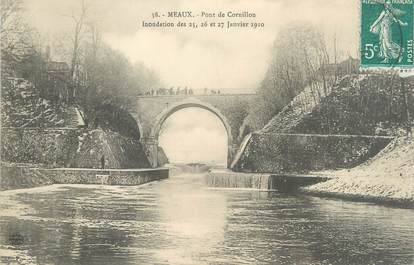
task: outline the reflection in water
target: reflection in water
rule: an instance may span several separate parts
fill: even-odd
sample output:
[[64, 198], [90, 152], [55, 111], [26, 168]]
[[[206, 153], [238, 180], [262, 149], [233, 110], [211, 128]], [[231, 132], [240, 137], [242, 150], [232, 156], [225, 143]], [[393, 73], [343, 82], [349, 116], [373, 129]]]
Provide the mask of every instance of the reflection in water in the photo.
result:
[[19, 191], [0, 192], [0, 263], [11, 264], [205, 264], [413, 264], [414, 229], [413, 225], [414, 215], [412, 210], [390, 208], [368, 204], [316, 198], [307, 196], [282, 194], [271, 192], [220, 190], [204, 188], [199, 175], [180, 175], [164, 181], [136, 187], [127, 187], [80, 185], [56, 186]]

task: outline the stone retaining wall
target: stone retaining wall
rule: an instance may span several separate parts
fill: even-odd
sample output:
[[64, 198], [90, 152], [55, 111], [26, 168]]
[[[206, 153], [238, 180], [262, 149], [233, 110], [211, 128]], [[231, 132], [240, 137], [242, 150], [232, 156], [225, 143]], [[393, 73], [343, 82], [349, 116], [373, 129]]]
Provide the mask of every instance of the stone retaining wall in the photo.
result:
[[144, 169], [136, 170], [132, 169], [128, 170], [127, 169], [123, 170], [110, 169], [106, 170], [84, 169], [69, 169], [39, 169], [40, 172], [51, 179], [57, 184], [91, 184], [114, 185], [138, 185], [162, 179], [168, 178], [169, 174], [169, 170], [164, 168], [154, 169]]
[[304, 173], [313, 170], [317, 170], [341, 168], [351, 168], [367, 160], [375, 155], [387, 145], [393, 139], [389, 137], [365, 136], [335, 135], [290, 134], [275, 134], [253, 133], [241, 152], [236, 161], [233, 162], [232, 166], [233, 171], [246, 172], [281, 173], [289, 172]]
[[139, 185], [153, 181], [164, 179], [169, 177], [169, 170], [166, 168], [150, 169], [114, 169], [102, 170], [92, 169], [70, 168], [50, 169], [40, 168], [36, 168], [25, 166], [8, 165], [1, 163], [0, 190], [5, 190], [27, 188], [56, 184], [90, 184], [113, 185]]
[[38, 164], [46, 167], [97, 168], [101, 167], [100, 160], [103, 154], [105, 157], [105, 167], [110, 168], [149, 168], [150, 165], [140, 142], [131, 138], [128, 138], [111, 131], [80, 129], [50, 129], [34, 128], [30, 129], [16, 128], [2, 128], [1, 133], [2, 146], [1, 155], [2, 161], [12, 163], [25, 163]]

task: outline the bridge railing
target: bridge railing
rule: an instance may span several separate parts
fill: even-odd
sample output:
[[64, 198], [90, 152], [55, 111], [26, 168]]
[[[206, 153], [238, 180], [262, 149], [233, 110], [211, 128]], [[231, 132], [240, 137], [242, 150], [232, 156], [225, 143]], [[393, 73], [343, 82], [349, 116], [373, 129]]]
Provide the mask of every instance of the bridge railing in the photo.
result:
[[219, 94], [158, 94], [152, 95], [144, 94], [138, 95], [138, 98], [142, 98], [169, 97], [201, 97], [220, 96], [224, 96], [222, 97], [229, 96], [254, 96], [258, 94], [252, 93], [221, 93]]

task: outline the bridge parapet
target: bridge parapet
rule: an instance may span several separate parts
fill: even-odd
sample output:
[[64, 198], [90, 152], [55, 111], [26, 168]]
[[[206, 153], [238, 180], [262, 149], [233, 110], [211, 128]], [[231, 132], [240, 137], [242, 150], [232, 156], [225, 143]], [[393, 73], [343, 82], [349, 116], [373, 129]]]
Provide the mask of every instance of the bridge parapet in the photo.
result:
[[137, 99], [142, 98], [204, 98], [208, 97], [213, 98], [223, 98], [228, 97], [226, 98], [237, 97], [254, 97], [258, 95], [254, 93], [237, 93], [235, 94], [184, 94], [172, 95], [168, 94], [162, 95], [141, 95], [137, 96]]

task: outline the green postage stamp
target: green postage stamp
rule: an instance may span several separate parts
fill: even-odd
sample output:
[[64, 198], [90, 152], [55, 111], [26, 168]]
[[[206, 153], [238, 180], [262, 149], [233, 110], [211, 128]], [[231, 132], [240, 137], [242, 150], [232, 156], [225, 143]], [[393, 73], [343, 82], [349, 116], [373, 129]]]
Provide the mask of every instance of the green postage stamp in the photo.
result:
[[361, 0], [361, 29], [360, 33], [361, 53], [361, 68], [377, 68], [384, 67], [414, 70], [413, 56], [414, 42], [413, 36], [414, 32], [413, 14], [414, 10], [413, 0]]

